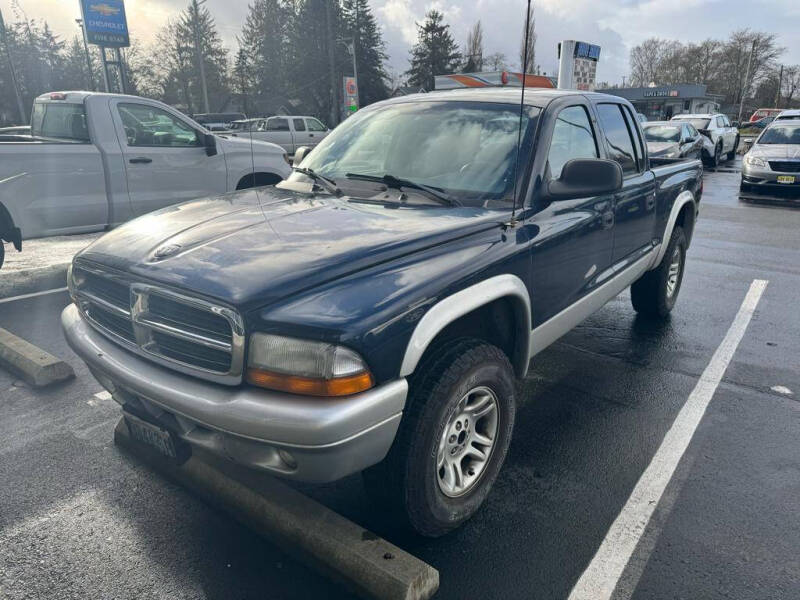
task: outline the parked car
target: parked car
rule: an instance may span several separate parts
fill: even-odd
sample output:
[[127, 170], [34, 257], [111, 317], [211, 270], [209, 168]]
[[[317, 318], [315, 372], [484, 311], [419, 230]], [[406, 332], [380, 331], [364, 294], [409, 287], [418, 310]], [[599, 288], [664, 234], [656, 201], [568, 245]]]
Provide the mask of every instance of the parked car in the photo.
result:
[[791, 199], [800, 200], [800, 119], [790, 120], [777, 120], [763, 131], [743, 159], [740, 189], [740, 197], [746, 199], [750, 198], [767, 199]]
[[800, 119], [800, 109], [788, 109], [780, 112], [775, 119], [779, 120]]
[[775, 118], [781, 111], [781, 109], [775, 108], [759, 108], [752, 114], [749, 120], [751, 122], [758, 121], [766, 117], [770, 117]]
[[210, 131], [223, 131], [228, 130], [232, 122], [246, 119], [245, 115], [241, 113], [203, 113], [193, 115], [194, 120], [202, 125]]
[[[276, 183], [291, 172], [282, 147], [257, 141], [253, 146], [242, 140], [213, 134], [181, 113], [160, 102], [132, 96], [84, 92], [57, 92], [39, 96], [33, 104], [31, 134], [0, 141], [0, 238], [21, 250], [22, 240], [45, 236], [99, 231], [160, 208], [195, 198], [252, 186]], [[5, 247], [0, 242], [0, 266]]]
[[703, 138], [691, 123], [678, 123], [670, 121], [654, 121], [641, 124], [647, 144], [648, 153], [651, 158], [692, 158], [701, 159], [703, 150]]
[[770, 117], [765, 117], [758, 120], [754, 121], [747, 122], [742, 125], [741, 129], [745, 130], [749, 130], [758, 129], [762, 130], [765, 128], [777, 118], [774, 116], [768, 116]]
[[527, 88], [522, 108], [519, 88], [490, 90], [467, 89], [399, 97], [365, 107], [340, 125], [277, 187], [200, 200], [145, 216], [102, 237], [74, 259], [68, 281], [74, 302], [61, 315], [66, 340], [121, 406], [131, 437], [169, 456], [185, 456], [197, 447], [263, 472], [310, 482], [332, 481], [365, 469], [365, 483], [385, 511], [424, 535], [439, 536], [465, 522], [482, 505], [505, 459], [515, 420], [517, 381], [527, 373], [529, 360], [629, 286], [634, 309], [649, 318], [665, 318], [677, 300], [702, 188], [702, 164], [693, 159], [652, 168], [632, 104], [618, 96]]
[[640, 112], [637, 112], [636, 115], [637, 120], [641, 123], [645, 123], [648, 121], [647, 116]]
[[710, 166], [715, 167], [721, 162], [723, 154], [729, 160], [733, 160], [740, 141], [738, 129], [732, 125], [727, 116], [723, 114], [681, 114], [672, 117], [671, 121], [684, 121], [690, 123], [712, 143], [704, 145], [704, 159]]
[[317, 118], [309, 116], [273, 116], [268, 118], [252, 119], [234, 122], [230, 128], [234, 135], [242, 137], [246, 136], [258, 140], [266, 141], [280, 145], [290, 155], [294, 155], [297, 149], [304, 146], [312, 149], [329, 134], [330, 130]]

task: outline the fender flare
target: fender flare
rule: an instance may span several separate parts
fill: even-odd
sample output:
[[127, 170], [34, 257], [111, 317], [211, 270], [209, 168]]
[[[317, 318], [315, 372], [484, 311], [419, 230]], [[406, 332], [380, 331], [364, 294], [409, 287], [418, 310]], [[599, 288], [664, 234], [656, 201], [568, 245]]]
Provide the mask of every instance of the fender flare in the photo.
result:
[[674, 229], [678, 216], [686, 204], [691, 203], [695, 212], [694, 216], [697, 217], [697, 205], [693, 193], [688, 190], [683, 190], [677, 197], [672, 207], [660, 246], [651, 264], [650, 269], [656, 268], [661, 262], [666, 252], [668, 243]]
[[432, 306], [417, 324], [407, 345], [399, 375], [405, 377], [413, 373], [425, 351], [436, 336], [449, 324], [470, 312], [495, 300], [507, 297], [514, 301], [515, 314], [519, 336], [515, 336], [514, 356], [510, 358], [518, 376], [523, 377], [527, 371], [529, 359], [529, 339], [531, 327], [531, 305], [529, 293], [523, 281], [515, 275], [503, 274], [488, 279], [459, 291], [441, 300]]

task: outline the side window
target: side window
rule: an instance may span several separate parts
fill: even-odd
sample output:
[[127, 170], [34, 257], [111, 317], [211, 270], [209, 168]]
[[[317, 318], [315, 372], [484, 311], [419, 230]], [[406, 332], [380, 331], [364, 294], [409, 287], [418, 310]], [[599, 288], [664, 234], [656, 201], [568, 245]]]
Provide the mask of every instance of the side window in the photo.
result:
[[306, 120], [308, 127], [308, 131], [318, 132], [322, 132], [327, 131], [327, 128], [318, 120], [314, 118], [307, 118]]
[[304, 119], [300, 118], [295, 118], [292, 120], [295, 131], [305, 131], [306, 129], [305, 123]]
[[552, 179], [558, 179], [565, 163], [572, 159], [579, 158], [595, 158], [599, 157], [595, 138], [588, 114], [583, 106], [571, 106], [560, 111], [555, 124], [548, 156], [548, 160]]
[[697, 138], [699, 134], [699, 133], [693, 125], [689, 124], [688, 127], [690, 135], [690, 136], [693, 140]]
[[36, 136], [87, 143], [90, 141], [89, 136], [85, 111], [83, 104], [49, 103], [36, 102], [34, 106], [32, 121], [32, 133]]
[[609, 157], [619, 163], [625, 175], [637, 173], [637, 162], [632, 140], [621, 110], [621, 105], [615, 104], [598, 104], [597, 108], [600, 122], [602, 126], [608, 147]]
[[716, 117], [716, 125], [721, 128], [725, 127], [724, 121], [722, 117], [721, 116], [717, 116], [719, 117]]
[[143, 104], [121, 103], [117, 105], [117, 110], [124, 127], [128, 146], [133, 148], [138, 146], [145, 147], [157, 146], [174, 147], [195, 147], [201, 145], [197, 132], [189, 125], [166, 111], [156, 107]]
[[290, 131], [288, 119], [284, 118], [272, 118], [267, 120], [267, 131]]
[[723, 115], [723, 122], [725, 127], [731, 127], [731, 124], [727, 116], [725, 115]]
[[621, 106], [627, 124], [632, 137], [633, 137], [636, 142], [636, 147], [635, 147], [637, 160], [639, 171], [641, 171], [645, 169], [644, 160], [645, 154], [644, 145], [639, 130], [636, 125], [636, 121], [627, 106]]

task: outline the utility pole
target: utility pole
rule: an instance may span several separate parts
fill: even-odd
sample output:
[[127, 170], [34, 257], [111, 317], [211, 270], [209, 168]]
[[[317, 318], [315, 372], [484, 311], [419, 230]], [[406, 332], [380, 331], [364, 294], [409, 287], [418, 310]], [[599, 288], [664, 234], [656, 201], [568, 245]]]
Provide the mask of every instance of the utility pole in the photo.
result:
[[91, 91], [95, 91], [93, 70], [92, 65], [88, 44], [84, 27], [82, 19], [75, 19], [76, 22], [81, 30], [87, 65], [89, 87], [87, 88]]
[[5, 48], [11, 78], [14, 89], [20, 117], [20, 123], [24, 123], [28, 122], [14, 67], [11, 53], [4, 22], [1, 10], [0, 12], [0, 41], [2, 41]]
[[332, 4], [333, 0], [325, 0], [326, 18], [326, 31], [329, 65], [330, 87], [330, 117], [331, 125], [335, 127], [339, 123], [338, 96], [338, 86], [335, 65], [335, 41], [333, 33], [333, 25]]
[[193, 29], [195, 45], [196, 58], [197, 58], [204, 104], [204, 113], [210, 112], [207, 86], [204, 61], [200, 46], [199, 23], [199, 14], [200, 6], [206, 0], [193, 0]]
[[738, 120], [741, 124], [743, 110], [743, 106], [744, 98], [749, 88], [750, 70], [751, 70], [752, 60], [756, 44], [755, 38], [752, 43], [751, 50], [748, 60], [748, 64], [743, 89], [741, 93], [740, 104], [738, 116]]
[[781, 64], [780, 68], [778, 84], [776, 94], [775, 104], [775, 108], [780, 108], [781, 93], [783, 73], [784, 66]]

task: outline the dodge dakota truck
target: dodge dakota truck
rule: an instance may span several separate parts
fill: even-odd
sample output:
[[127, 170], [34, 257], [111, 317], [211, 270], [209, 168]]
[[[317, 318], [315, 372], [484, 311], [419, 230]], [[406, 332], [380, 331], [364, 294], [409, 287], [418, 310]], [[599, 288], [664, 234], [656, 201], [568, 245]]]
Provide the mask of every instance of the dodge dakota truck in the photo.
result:
[[4, 256], [3, 241], [11, 243], [21, 252], [22, 240], [45, 236], [100, 231], [156, 209], [197, 197], [280, 181], [291, 172], [284, 150], [277, 145], [213, 134], [178, 111], [162, 103], [140, 97], [90, 92], [54, 92], [40, 96], [34, 101], [30, 134], [0, 135], [0, 267]]
[[523, 104], [520, 89], [464, 89], [391, 99], [363, 109], [340, 125], [279, 184], [192, 201], [141, 217], [105, 235], [74, 258], [68, 280], [73, 303], [62, 312], [65, 339], [120, 405], [131, 437], [179, 462], [194, 453], [221, 458], [267, 473], [308, 482], [330, 482], [363, 470], [367, 491], [418, 534], [443, 535], [473, 515], [486, 498], [505, 459], [515, 421], [517, 381], [526, 376], [531, 359], [630, 285], [633, 310], [650, 318], [667, 318], [678, 297], [702, 191], [702, 166], [698, 160], [677, 160], [652, 168], [633, 106], [616, 96], [558, 90], [526, 90]]

